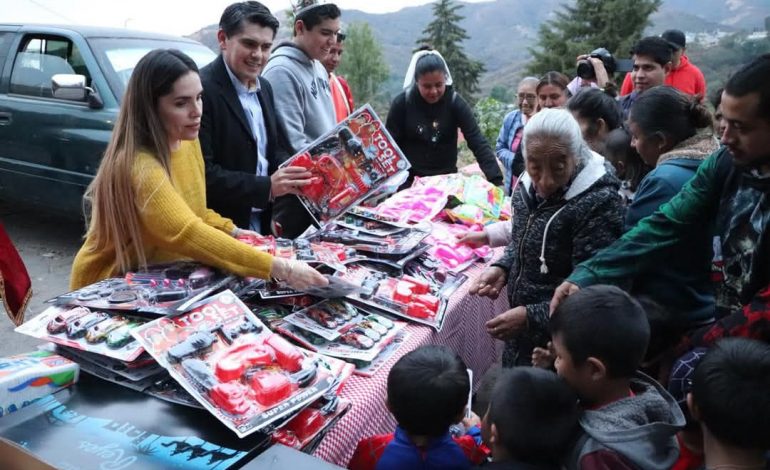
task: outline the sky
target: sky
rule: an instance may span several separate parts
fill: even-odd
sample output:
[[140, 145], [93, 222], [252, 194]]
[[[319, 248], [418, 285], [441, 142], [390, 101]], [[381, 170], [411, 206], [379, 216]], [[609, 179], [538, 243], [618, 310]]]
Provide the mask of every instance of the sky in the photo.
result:
[[[217, 23], [222, 12], [234, 0], [207, 0], [201, 1], [177, 0], [0, 0], [0, 22], [75, 24], [99, 26], [120, 27], [177, 35], [187, 35], [209, 25]], [[357, 9], [372, 13], [383, 13], [397, 11], [405, 7], [431, 3], [430, 0], [338, 0], [334, 2], [343, 10], [343, 23], [345, 9]], [[290, 7], [290, 0], [260, 0], [282, 21], [283, 16], [279, 12]], [[490, 0], [463, 0], [472, 3]]]

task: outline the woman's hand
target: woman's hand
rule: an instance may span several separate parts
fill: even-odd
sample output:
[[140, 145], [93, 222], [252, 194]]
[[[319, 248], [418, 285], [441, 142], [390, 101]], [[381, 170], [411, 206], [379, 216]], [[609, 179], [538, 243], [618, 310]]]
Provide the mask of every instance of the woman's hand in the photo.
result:
[[520, 306], [513, 309], [503, 312], [487, 322], [485, 325], [489, 334], [495, 339], [506, 340], [514, 336], [523, 330], [527, 328], [527, 314], [526, 307]]
[[460, 243], [465, 244], [473, 248], [477, 248], [482, 246], [489, 245], [489, 238], [486, 231], [482, 230], [483, 231], [468, 231], [461, 235], [457, 235], [457, 243], [460, 244]]
[[497, 298], [500, 292], [505, 285], [507, 277], [507, 273], [500, 267], [493, 266], [488, 268], [479, 276], [474, 280], [469, 289], [469, 293], [473, 295], [486, 296], [493, 299]]
[[554, 311], [563, 300], [567, 297], [575, 293], [581, 288], [577, 285], [567, 281], [564, 281], [555, 291], [550, 304], [550, 314], [553, 314]]
[[306, 263], [301, 261], [278, 258], [274, 258], [273, 265], [273, 276], [284, 281], [292, 288], [299, 291], [302, 291], [311, 287], [322, 287], [327, 286], [329, 282], [327, 278]]
[[271, 194], [273, 198], [282, 196], [288, 194], [301, 194], [302, 187], [310, 183], [312, 173], [302, 167], [287, 166], [278, 170], [271, 175]]

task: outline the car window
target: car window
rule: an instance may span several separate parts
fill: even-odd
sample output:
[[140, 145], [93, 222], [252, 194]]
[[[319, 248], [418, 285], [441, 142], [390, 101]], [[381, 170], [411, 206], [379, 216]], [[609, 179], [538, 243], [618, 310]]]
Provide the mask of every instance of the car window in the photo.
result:
[[15, 59], [11, 75], [10, 92], [30, 96], [52, 98], [53, 94], [51, 83], [52, 77], [57, 74], [78, 74], [86, 76], [86, 85], [91, 86], [91, 78], [80, 52], [72, 42], [65, 38], [53, 36], [34, 36], [30, 35], [25, 38]]
[[89, 43], [116, 96], [120, 98], [123, 94], [135, 66], [142, 57], [152, 50], [160, 48], [167, 49], [178, 49], [186, 54], [195, 61], [199, 69], [216, 58], [216, 54], [202, 44], [186, 41], [179, 41], [164, 39], [127, 38], [89, 38]]

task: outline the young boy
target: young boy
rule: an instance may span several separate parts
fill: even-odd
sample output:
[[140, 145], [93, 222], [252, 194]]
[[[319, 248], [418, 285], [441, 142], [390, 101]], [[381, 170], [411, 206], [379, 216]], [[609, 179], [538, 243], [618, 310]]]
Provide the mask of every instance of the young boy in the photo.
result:
[[492, 451], [493, 462], [478, 469], [505, 470], [557, 470], [561, 468], [559, 463], [578, 429], [579, 412], [576, 395], [562, 379], [552, 372], [535, 368], [521, 368], [503, 369], [492, 392], [489, 407], [482, 421], [482, 432], [485, 442]]
[[465, 366], [460, 358], [448, 348], [437, 346], [425, 346], [410, 352], [398, 360], [389, 373], [387, 385], [387, 404], [398, 424], [394, 434], [375, 436], [364, 439], [359, 443], [348, 466], [352, 470], [468, 469], [486, 459], [486, 452], [479, 448], [470, 433], [458, 438], [452, 438], [449, 433], [449, 426], [463, 420], [470, 389], [470, 382]]
[[684, 426], [685, 421], [681, 411], [670, 394], [652, 379], [637, 371], [644, 357], [650, 334], [649, 324], [641, 306], [626, 293], [617, 287], [598, 285], [581, 290], [566, 299], [554, 312], [550, 319], [550, 327], [556, 358], [555, 366], [557, 371], [576, 391], [583, 411], [580, 421], [582, 433], [567, 458], [566, 465], [567, 469], [668, 469], [676, 462], [679, 452], [675, 436], [678, 429]]
[[742, 338], [721, 339], [700, 361], [693, 375], [691, 392], [688, 397], [688, 403], [692, 416], [701, 423], [705, 457], [705, 468], [710, 469], [770, 469], [764, 455], [766, 450], [770, 448], [770, 358], [770, 346], [759, 341]]

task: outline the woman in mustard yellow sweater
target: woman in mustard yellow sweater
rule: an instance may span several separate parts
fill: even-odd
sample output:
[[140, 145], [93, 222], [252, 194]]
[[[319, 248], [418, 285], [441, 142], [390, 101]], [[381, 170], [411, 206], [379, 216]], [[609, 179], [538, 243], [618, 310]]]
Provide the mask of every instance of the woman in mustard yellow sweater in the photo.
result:
[[86, 240], [74, 260], [70, 284], [73, 289], [150, 264], [189, 258], [243, 276], [284, 279], [295, 288], [324, 285], [329, 281], [305, 263], [277, 258], [258, 251], [234, 238], [240, 231], [233, 222], [206, 208], [204, 163], [197, 138], [200, 125], [202, 88], [196, 65], [187, 55], [175, 50], [154, 50], [139, 61], [131, 76], [110, 141], [96, 176], [86, 192], [85, 200], [92, 210]]

